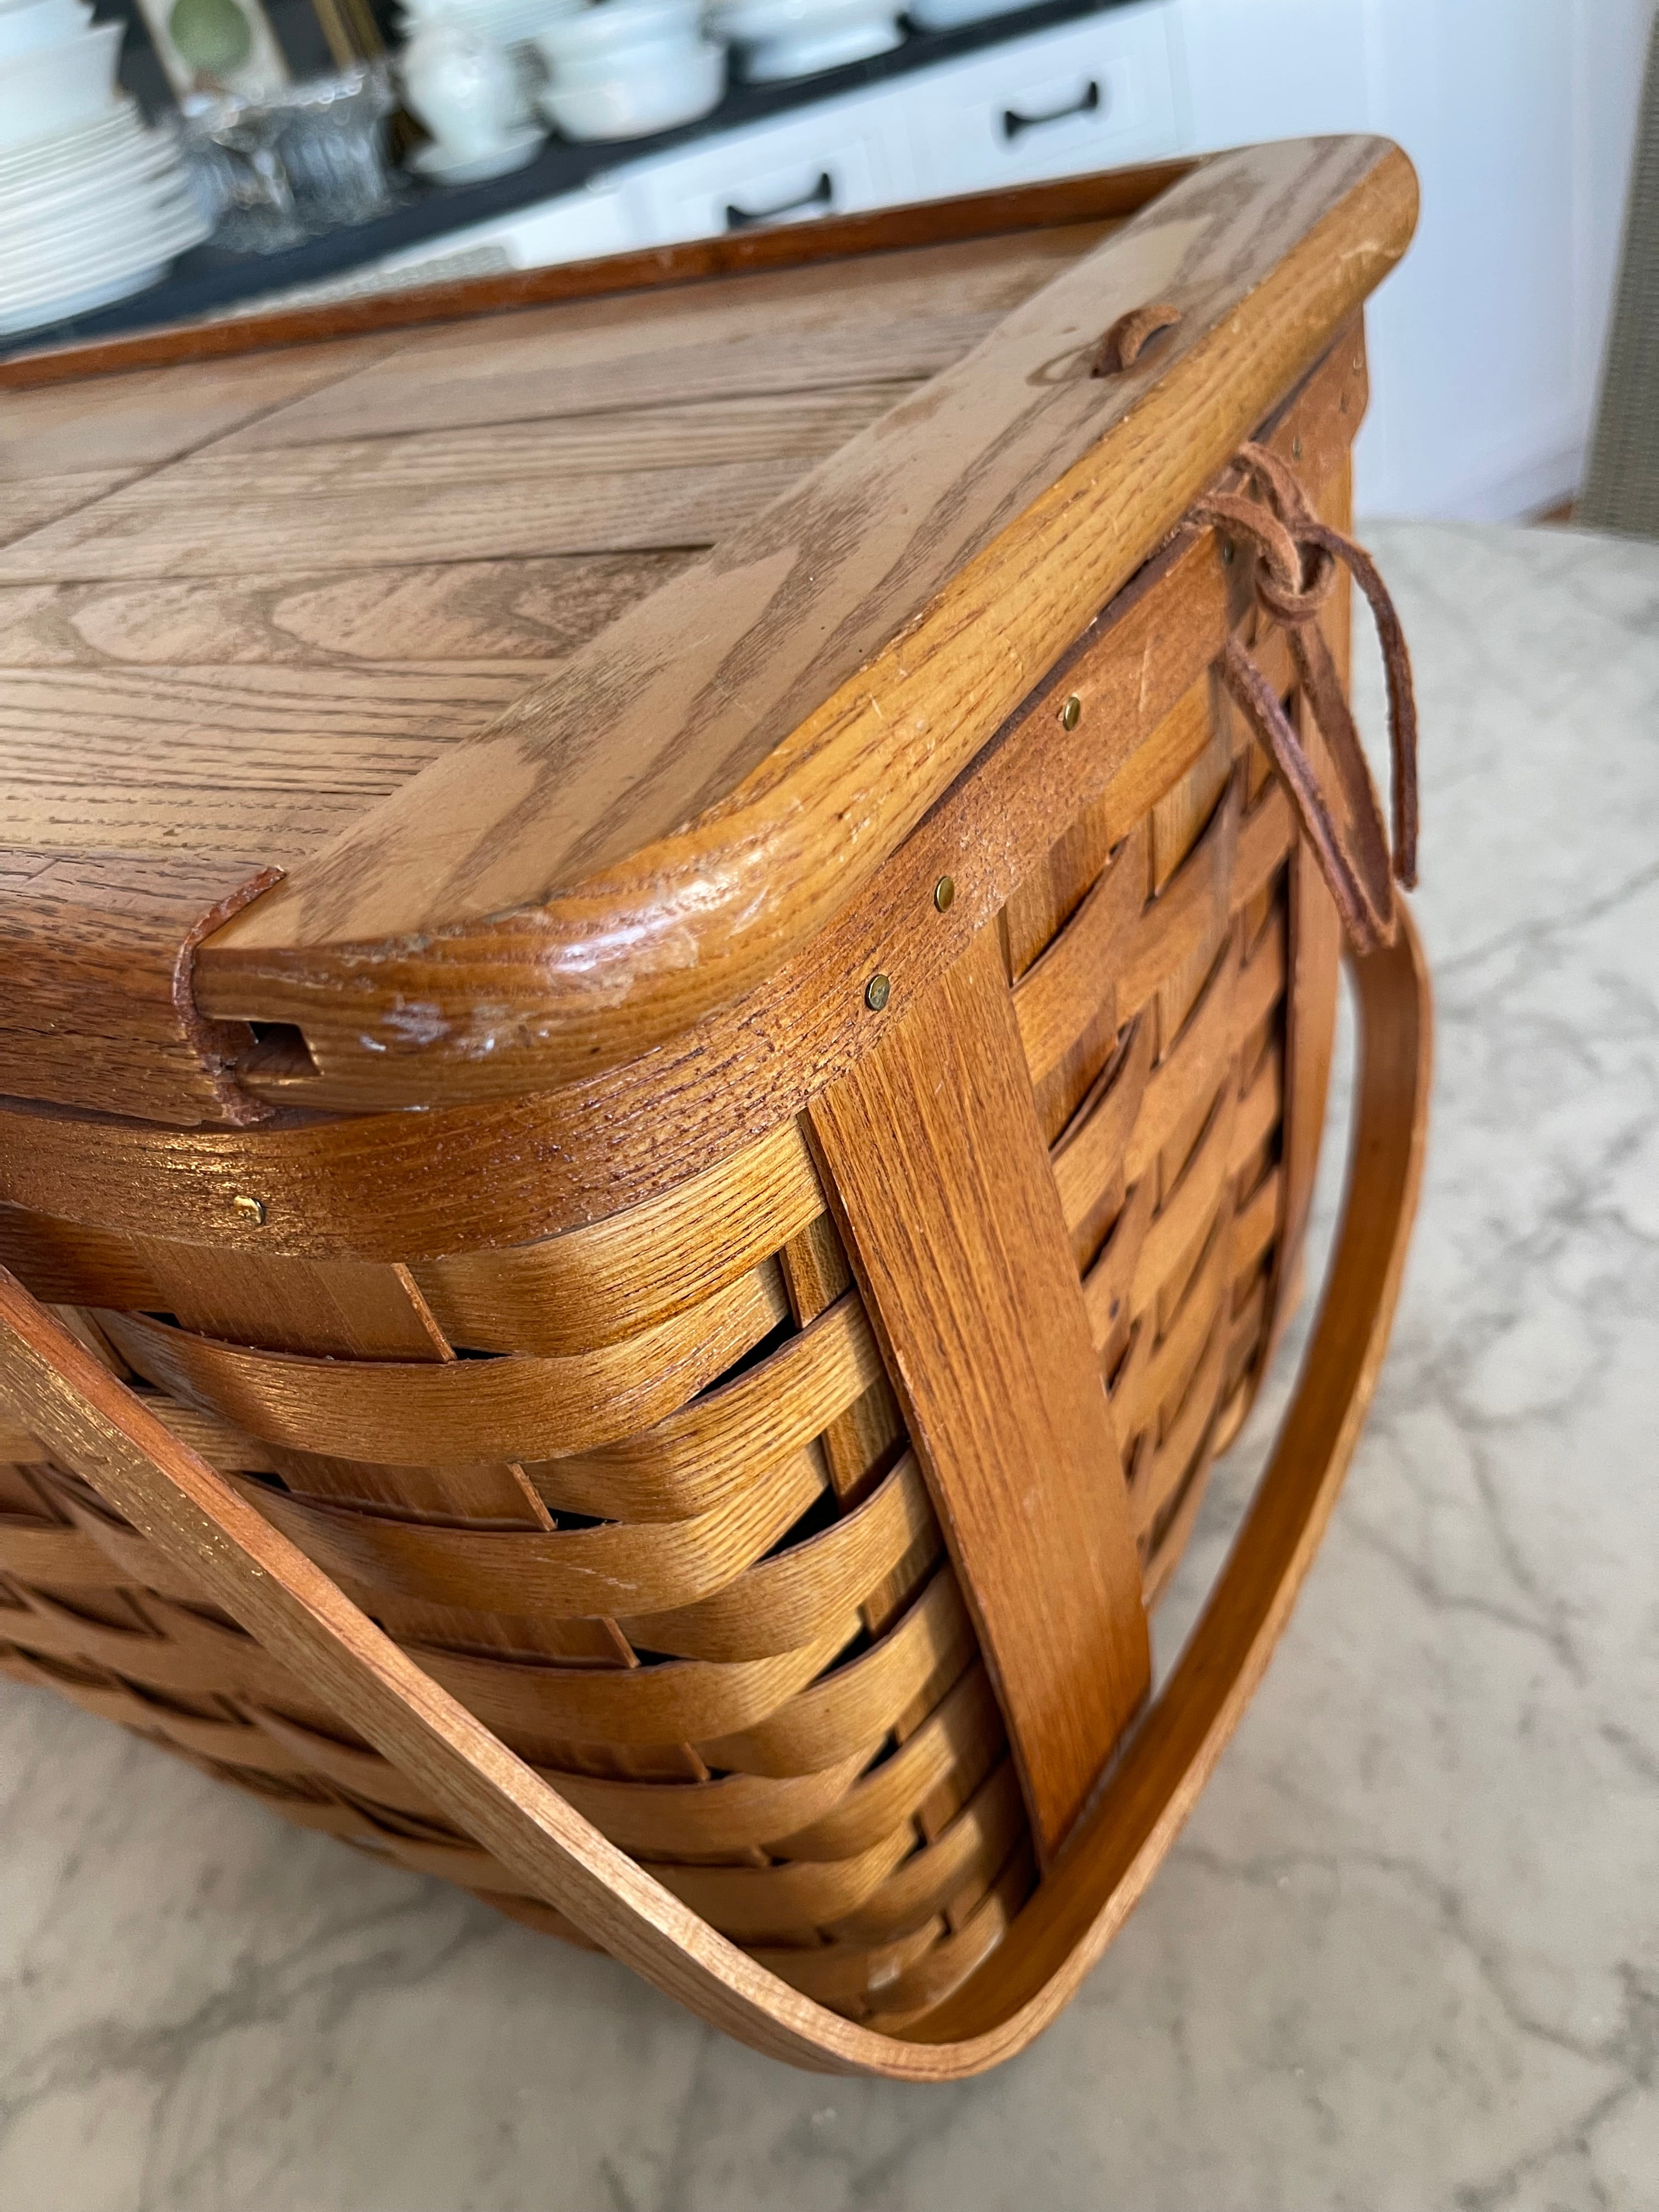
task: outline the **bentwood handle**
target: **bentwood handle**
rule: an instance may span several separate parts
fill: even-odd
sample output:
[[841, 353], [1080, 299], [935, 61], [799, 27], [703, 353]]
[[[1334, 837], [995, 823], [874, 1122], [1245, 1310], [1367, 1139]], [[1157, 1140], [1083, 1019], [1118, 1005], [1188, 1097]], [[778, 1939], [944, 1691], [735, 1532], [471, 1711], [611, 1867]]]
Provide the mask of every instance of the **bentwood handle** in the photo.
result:
[[1404, 913], [1395, 942], [1352, 960], [1359, 1009], [1360, 1069], [1344, 1212], [1313, 1337], [1296, 1393], [1246, 1521], [1180, 1664], [1041, 1887], [983, 1967], [915, 2030], [886, 2033], [848, 2022], [787, 1988], [693, 1913], [569, 1805], [364, 1615], [331, 1580], [75, 1340], [11, 1275], [0, 1269], [0, 1370], [25, 1425], [387, 1758], [422, 1783], [447, 1815], [596, 1942], [713, 2024], [766, 2052], [817, 2070], [940, 2081], [981, 2071], [1025, 2045], [1066, 2003], [1131, 1910], [1170, 1845], [1261, 1675], [1324, 1528], [1376, 1385], [1397, 1297], [1425, 1148], [1431, 1025], [1430, 991], [1414, 929]]

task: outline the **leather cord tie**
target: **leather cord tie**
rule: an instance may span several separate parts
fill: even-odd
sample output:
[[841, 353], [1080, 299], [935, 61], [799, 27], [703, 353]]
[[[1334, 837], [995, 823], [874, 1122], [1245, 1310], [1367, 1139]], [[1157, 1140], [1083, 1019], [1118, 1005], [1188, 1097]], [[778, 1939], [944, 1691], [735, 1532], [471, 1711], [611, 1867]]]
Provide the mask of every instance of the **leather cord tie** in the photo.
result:
[[[1393, 942], [1396, 925], [1394, 884], [1415, 886], [1418, 823], [1417, 721], [1409, 655], [1397, 614], [1380, 575], [1364, 549], [1316, 516], [1291, 468], [1261, 445], [1242, 447], [1233, 465], [1255, 492], [1222, 489], [1199, 501], [1190, 516], [1255, 554], [1256, 601], [1285, 629], [1305, 707], [1324, 743], [1329, 773], [1323, 777], [1267, 678], [1238, 639], [1231, 640], [1218, 663], [1223, 682], [1277, 767], [1319, 860], [1350, 942], [1360, 953]], [[1317, 618], [1334, 585], [1339, 561], [1346, 566], [1370, 604], [1381, 645], [1387, 682], [1392, 769], [1392, 854], [1377, 795], [1346, 698]]]

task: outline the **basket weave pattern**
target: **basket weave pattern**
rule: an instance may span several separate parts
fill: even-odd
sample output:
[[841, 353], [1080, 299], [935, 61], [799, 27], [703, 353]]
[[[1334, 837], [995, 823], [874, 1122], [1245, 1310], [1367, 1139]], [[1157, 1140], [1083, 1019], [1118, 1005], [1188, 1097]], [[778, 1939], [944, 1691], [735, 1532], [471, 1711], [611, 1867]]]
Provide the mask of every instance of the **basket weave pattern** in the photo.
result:
[[[255, 1260], [110, 1231], [54, 1251], [46, 1222], [21, 1216], [11, 1264], [70, 1306], [163, 1415], [467, 1705], [685, 1901], [797, 1987], [853, 2017], [890, 2024], [916, 2016], [957, 1985], [997, 1942], [1036, 1879], [1021, 1793], [973, 1628], [805, 1138], [793, 1121], [664, 1198], [547, 1241], [410, 1263]], [[1074, 821], [1000, 918], [1016, 1015], [1119, 1440], [1150, 1605], [1181, 1554], [1210, 1462], [1243, 1419], [1274, 1320], [1291, 811], [1264, 757], [1207, 677], [1159, 733], [1185, 764], [1149, 805], [1139, 762]], [[289, 1817], [404, 1867], [443, 1875], [536, 1926], [573, 1932], [236, 1626], [82, 1484], [14, 1438], [0, 1481], [0, 1662], [254, 1792]], [[1252, 650], [1283, 688], [1289, 678], [1282, 638], [1265, 630]]]

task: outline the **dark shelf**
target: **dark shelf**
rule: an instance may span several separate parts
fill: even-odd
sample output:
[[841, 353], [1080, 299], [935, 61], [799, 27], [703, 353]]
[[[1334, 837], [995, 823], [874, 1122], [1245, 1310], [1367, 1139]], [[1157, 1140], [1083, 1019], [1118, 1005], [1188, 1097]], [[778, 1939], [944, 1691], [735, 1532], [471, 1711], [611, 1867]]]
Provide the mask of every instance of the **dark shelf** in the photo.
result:
[[185, 252], [161, 284], [109, 307], [0, 341], [0, 356], [191, 319], [270, 293], [343, 275], [392, 253], [572, 191], [605, 173], [654, 154], [719, 136], [1048, 28], [1133, 3], [1131, 0], [1041, 0], [1041, 3], [943, 33], [914, 32], [890, 52], [813, 76], [768, 85], [733, 83], [719, 108], [696, 123], [635, 141], [579, 143], [551, 137], [534, 162], [514, 174], [468, 187], [424, 186], [410, 180], [405, 201], [370, 222], [322, 234], [270, 256], [233, 252], [209, 243]]

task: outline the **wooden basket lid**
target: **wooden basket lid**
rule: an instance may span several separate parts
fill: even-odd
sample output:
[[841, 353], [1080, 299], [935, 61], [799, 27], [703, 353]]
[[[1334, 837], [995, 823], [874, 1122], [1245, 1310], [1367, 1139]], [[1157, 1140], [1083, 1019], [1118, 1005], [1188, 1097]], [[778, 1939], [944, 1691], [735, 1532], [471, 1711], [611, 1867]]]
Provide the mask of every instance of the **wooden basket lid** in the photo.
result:
[[[283, 319], [187, 341], [202, 357], [24, 393], [6, 403], [26, 526], [0, 552], [0, 629], [33, 665], [5, 676], [15, 841], [0, 853], [0, 940], [14, 985], [0, 1011], [0, 1087], [15, 1096], [184, 1124], [257, 1121], [276, 1103], [346, 1109], [493, 1097], [551, 1085], [646, 1051], [768, 975], [864, 886], [1076, 634], [1127, 579], [1403, 252], [1416, 213], [1411, 166], [1387, 141], [1351, 137], [1285, 144], [672, 253], [640, 258], [538, 274], [555, 306], [458, 291], [402, 311], [360, 307], [322, 344]], [[446, 651], [489, 626], [454, 613], [493, 563], [505, 605], [548, 581], [557, 551], [499, 557], [503, 543], [599, 553], [580, 570], [592, 633], [562, 653], [498, 632], [482, 653]], [[1102, 333], [1152, 302], [1178, 310], [1127, 364], [1096, 374]], [[11, 384], [156, 357], [155, 338], [0, 371]], [[448, 560], [417, 560], [433, 484], [467, 487], [468, 542], [447, 503]], [[283, 349], [222, 358], [249, 339]], [[489, 314], [422, 328], [416, 316]]]

